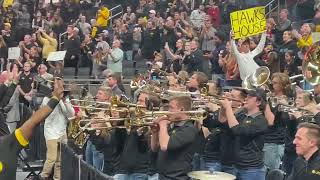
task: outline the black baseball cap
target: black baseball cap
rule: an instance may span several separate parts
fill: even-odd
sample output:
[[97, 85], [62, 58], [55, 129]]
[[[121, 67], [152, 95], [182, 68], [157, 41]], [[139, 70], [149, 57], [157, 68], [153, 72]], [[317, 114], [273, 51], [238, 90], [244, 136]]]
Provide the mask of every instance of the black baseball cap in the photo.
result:
[[266, 94], [264, 89], [260, 88], [257, 88], [253, 90], [246, 90], [247, 96], [256, 97], [257, 97], [262, 100], [266, 101]]

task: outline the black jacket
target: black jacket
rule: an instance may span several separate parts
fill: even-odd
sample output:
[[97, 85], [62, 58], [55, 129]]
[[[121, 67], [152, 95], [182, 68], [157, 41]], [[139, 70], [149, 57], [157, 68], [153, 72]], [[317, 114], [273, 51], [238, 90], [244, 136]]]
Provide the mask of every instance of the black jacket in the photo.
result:
[[70, 39], [66, 38], [64, 41], [64, 50], [68, 51], [66, 53], [66, 57], [64, 58], [69, 59], [70, 59], [72, 55], [76, 56], [80, 55], [81, 50], [80, 47], [81, 44], [80, 39], [77, 35], [76, 37], [71, 37]]
[[5, 122], [6, 118], [5, 113], [9, 111], [11, 109], [5, 109], [5, 107], [9, 102], [17, 86], [17, 85], [12, 83], [8, 88], [5, 84], [0, 85], [0, 136], [5, 135], [3, 134], [7, 134], [10, 132]]
[[184, 64], [186, 65], [187, 69], [186, 71], [190, 74], [191, 74], [196, 71], [200, 71], [203, 72], [203, 68], [202, 70], [203, 64], [203, 54], [201, 50], [197, 49], [196, 51], [185, 57], [185, 59], [183, 61]]
[[298, 157], [295, 162], [293, 168], [293, 170], [291, 174], [288, 179], [293, 180], [319, 180], [320, 178], [320, 154], [319, 150], [315, 152], [307, 162], [303, 157]]

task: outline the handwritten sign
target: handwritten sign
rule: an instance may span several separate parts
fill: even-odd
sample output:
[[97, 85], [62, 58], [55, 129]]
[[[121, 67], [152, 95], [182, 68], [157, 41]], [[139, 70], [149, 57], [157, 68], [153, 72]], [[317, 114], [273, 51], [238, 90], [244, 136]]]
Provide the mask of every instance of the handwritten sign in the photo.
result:
[[60, 61], [64, 60], [66, 53], [66, 51], [58, 51], [54, 52], [51, 52], [48, 56], [47, 61]]
[[265, 8], [265, 7], [257, 7], [244, 10], [243, 10], [230, 13], [230, 18], [231, 22], [232, 30], [234, 34], [234, 39], [238, 39], [247, 37], [262, 33], [262, 32], [266, 30]]
[[15, 60], [19, 59], [21, 51], [19, 47], [12, 47], [8, 48], [8, 59], [11, 60]]

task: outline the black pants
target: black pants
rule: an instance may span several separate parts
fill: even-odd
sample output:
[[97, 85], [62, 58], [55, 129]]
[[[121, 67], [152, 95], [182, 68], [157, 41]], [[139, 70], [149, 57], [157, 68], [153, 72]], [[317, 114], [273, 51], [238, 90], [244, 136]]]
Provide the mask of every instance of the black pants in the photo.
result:
[[5, 121], [6, 119], [6, 118], [3, 112], [0, 112], [0, 137], [6, 135], [6, 134], [10, 134], [9, 128], [8, 127]]
[[74, 76], [78, 76], [78, 71], [81, 58], [81, 56], [79, 55], [74, 55], [75, 57], [74, 59], [68, 58], [65, 59], [64, 64], [65, 67], [74, 67], [75, 69]]

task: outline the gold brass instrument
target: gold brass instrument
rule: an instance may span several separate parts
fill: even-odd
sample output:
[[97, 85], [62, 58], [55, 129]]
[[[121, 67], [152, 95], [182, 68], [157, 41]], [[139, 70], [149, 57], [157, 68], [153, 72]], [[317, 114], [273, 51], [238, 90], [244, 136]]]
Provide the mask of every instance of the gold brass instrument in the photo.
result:
[[127, 107], [125, 108], [134, 107], [144, 107], [139, 105], [127, 102], [124, 102], [117, 99], [117, 97], [112, 97], [111, 102], [106, 102], [88, 101], [76, 99], [71, 99], [71, 101], [78, 102], [86, 102], [90, 105], [86, 106], [74, 105], [76, 107], [91, 109], [104, 110], [110, 110], [110, 108], [105, 108], [93, 107], [97, 104], [109, 106], [114, 107]]
[[286, 112], [293, 113], [298, 111], [302, 113], [302, 117], [303, 116], [313, 117], [314, 115], [313, 113], [303, 108], [298, 107], [294, 107], [294, 105], [280, 104], [278, 106], [278, 111], [282, 112]]
[[70, 119], [67, 131], [67, 134], [69, 139], [73, 139], [73, 143], [79, 148], [82, 149], [87, 141], [89, 137], [88, 134], [82, 133], [81, 129], [78, 124], [78, 123], [76, 122], [80, 120], [76, 117]]
[[189, 118], [196, 121], [199, 121], [205, 119], [207, 116], [207, 111], [203, 110], [198, 110], [196, 111], [181, 111], [177, 112], [165, 111], [148, 111], [143, 113], [144, 117], [153, 118], [153, 119], [156, 118], [160, 116], [164, 116], [178, 114], [186, 114], [191, 117]]
[[181, 91], [167, 90], [163, 93], [168, 94], [175, 94], [190, 95], [200, 95], [200, 93], [199, 92], [195, 92]]
[[270, 72], [269, 68], [265, 66], [261, 66], [252, 74], [248, 76], [243, 80], [242, 84], [242, 88], [250, 90], [252, 90], [256, 88], [265, 86], [269, 79], [270, 73]]
[[[203, 110], [200, 110], [196, 111], [182, 111], [178, 112], [162, 111], [151, 111], [143, 112], [140, 114], [136, 114], [136, 117], [132, 118], [128, 117], [129, 118], [117, 118], [103, 117], [95, 118], [94, 123], [100, 123], [105, 125], [94, 127], [91, 126], [93, 121], [88, 119], [80, 120], [79, 123], [80, 129], [81, 132], [101, 129], [105, 129], [109, 130], [117, 128], [122, 128], [126, 129], [130, 131], [132, 127], [146, 127], [151, 126], [156, 124], [157, 122], [153, 121], [158, 117], [167, 115], [180, 114], [186, 114], [191, 117], [189, 118], [196, 121], [200, 121], [207, 117], [207, 111]], [[112, 125], [112, 122], [124, 122], [120, 124], [122, 125]]]
[[315, 43], [314, 43], [307, 52], [304, 59], [302, 67], [302, 71], [304, 76], [304, 79], [310, 83], [311, 85], [315, 85], [320, 83], [320, 49], [319, 42]]

